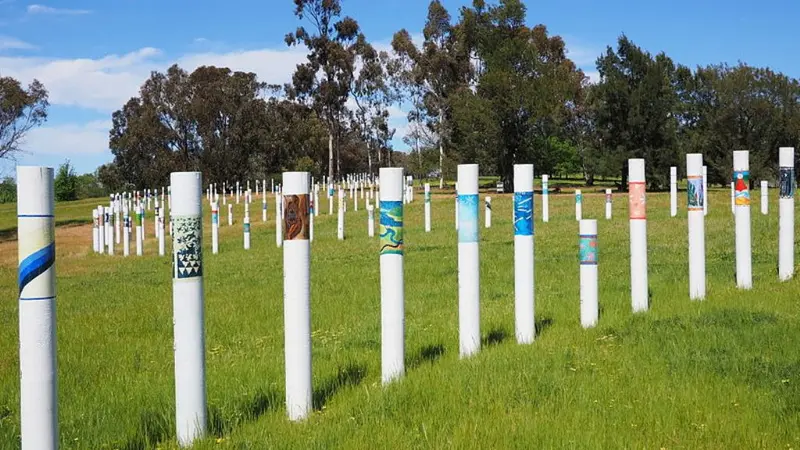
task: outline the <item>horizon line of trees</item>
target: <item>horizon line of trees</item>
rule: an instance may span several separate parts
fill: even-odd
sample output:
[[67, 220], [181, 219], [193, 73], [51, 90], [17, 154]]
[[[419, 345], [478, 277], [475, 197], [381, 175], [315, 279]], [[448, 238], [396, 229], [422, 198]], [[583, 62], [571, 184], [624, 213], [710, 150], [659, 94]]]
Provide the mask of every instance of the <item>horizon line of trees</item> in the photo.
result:
[[[307, 60], [296, 67], [290, 82], [282, 86], [264, 84], [253, 74], [205, 65], [189, 73], [175, 64], [163, 73], [153, 71], [135, 96], [113, 113], [108, 143], [115, 160], [97, 169], [97, 179], [109, 190], [163, 185], [173, 170], [201, 170], [209, 183], [262, 178], [288, 170], [302, 170], [336, 179], [348, 173], [377, 173], [378, 166], [402, 166], [417, 177], [452, 177], [459, 162], [479, 163], [482, 175], [497, 175], [512, 190], [514, 163], [534, 163], [537, 173], [562, 174], [581, 173], [588, 186], [598, 177], [616, 178], [625, 187], [628, 158], [645, 158], [649, 188], [662, 189], [668, 182], [668, 166], [684, 167], [686, 153], [703, 153], [711, 184], [728, 184], [732, 170], [732, 149], [750, 149], [751, 180], [777, 178], [777, 147], [800, 145], [800, 82], [768, 68], [721, 64], [692, 68], [676, 63], [664, 53], [650, 54], [623, 34], [595, 60], [600, 79], [593, 84], [569, 58], [563, 38], [550, 34], [545, 25], [527, 26], [527, 9], [521, 0], [476, 1], [459, 9], [456, 20], [439, 0], [430, 1], [420, 42], [405, 28], [394, 33], [390, 51], [379, 51], [368, 41], [355, 19], [342, 13], [342, 0], [292, 0], [300, 26], [285, 36], [286, 45], [307, 47]], [[404, 140], [411, 150], [407, 153], [394, 151], [390, 110], [406, 109], [408, 128]], [[28, 108], [29, 125], [36, 126], [46, 118], [46, 90], [30, 86], [28, 99], [44, 99], [44, 109]], [[2, 122], [10, 120], [5, 112], [0, 118], [0, 153], [4, 147]]]

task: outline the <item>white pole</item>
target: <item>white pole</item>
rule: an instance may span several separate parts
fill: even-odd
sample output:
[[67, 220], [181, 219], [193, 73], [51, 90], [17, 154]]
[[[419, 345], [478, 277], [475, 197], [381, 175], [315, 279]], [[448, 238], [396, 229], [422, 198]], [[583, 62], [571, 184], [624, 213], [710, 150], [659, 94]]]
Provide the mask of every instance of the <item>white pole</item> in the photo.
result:
[[379, 175], [381, 179], [380, 243], [381, 314], [382, 382], [386, 384], [403, 376], [405, 348], [404, 341], [404, 290], [403, 249], [403, 197], [404, 177], [402, 168], [380, 168]]
[[793, 278], [794, 268], [794, 195], [796, 185], [794, 163], [794, 147], [780, 147], [779, 152], [779, 272], [779, 280], [785, 281]]
[[328, 187], [328, 191], [329, 211], [329, 215], [333, 215], [333, 208], [334, 192], [334, 188], [333, 184], [329, 184]]
[[455, 185], [456, 194], [455, 197], [455, 229], [458, 230], [459, 226], [459, 210], [458, 189], [458, 182], [456, 182]]
[[105, 238], [107, 246], [107, 252], [110, 256], [114, 254], [114, 244], [113, 227], [111, 222], [112, 218], [112, 211], [110, 206], [104, 208], [106, 225], [105, 223], [105, 232], [106, 230]]
[[[285, 240], [283, 252], [284, 278], [284, 314], [286, 405], [288, 418], [293, 421], [303, 420], [312, 410], [310, 290], [310, 244], [308, 240], [309, 226], [308, 218], [309, 174], [305, 172], [284, 172], [283, 177], [283, 195], [285, 231]], [[279, 222], [280, 215], [275, 215]]]
[[136, 208], [137, 210], [137, 217], [136, 240], [136, 250], [137, 256], [143, 256], [143, 238], [144, 240], [143, 232], [144, 210], [144, 205], [140, 203]]
[[425, 182], [424, 189], [424, 214], [425, 232], [431, 232], [431, 201], [430, 184]]
[[736, 273], [737, 287], [744, 289], [752, 288], [751, 232], [750, 217], [749, 167], [749, 150], [733, 151], [733, 162], [735, 190], [735, 225]]
[[478, 164], [459, 164], [458, 169], [458, 245], [459, 321], [460, 355], [463, 359], [472, 355], [480, 349], [480, 302], [478, 225]]
[[313, 197], [310, 193], [309, 195], [309, 242], [313, 242], [314, 238], [314, 224], [315, 210], [315, 206], [312, 201]]
[[236, 204], [239, 204], [240, 202], [240, 184], [237, 180], [236, 184], [236, 188], [235, 197]]
[[314, 214], [315, 216], [319, 216], [321, 207], [319, 201], [319, 185], [316, 185], [313, 192], [314, 203]]
[[492, 213], [491, 204], [491, 198], [492, 197], [489, 196], [485, 197], [485, 228], [490, 228], [491, 226]]
[[112, 202], [114, 213], [115, 240], [115, 244], [120, 244], [122, 236], [121, 237], [120, 216], [120, 203], [119, 199], [115, 198]]
[[374, 237], [374, 213], [375, 205], [369, 204], [368, 205], [368, 237]]
[[549, 222], [549, 175], [542, 175], [542, 221], [545, 223]]
[[230, 203], [226, 206], [228, 206], [228, 226], [232, 226], [233, 222], [233, 210], [232, 212], [233, 205], [234, 204]]
[[670, 217], [677, 217], [677, 167], [673, 166], [670, 169]]
[[[246, 209], [243, 224], [243, 245], [245, 250], [250, 250], [250, 220], [249, 213]], [[247, 203], [244, 204], [247, 206]]]
[[761, 200], [761, 211], [762, 215], [768, 215], [768, 181], [763, 180], [760, 182]]
[[212, 212], [211, 216], [212, 226], [212, 254], [218, 254], [219, 249], [218, 243], [219, 235], [218, 237], [219, 229], [219, 206], [216, 201], [211, 203]]
[[703, 209], [704, 215], [708, 215], [708, 185], [707, 166], [703, 165], [702, 171], [703, 183]]
[[202, 258], [202, 176], [200, 172], [172, 172], [170, 179], [176, 201], [175, 207], [171, 212], [174, 223], [173, 244], [173, 304], [176, 410], [176, 435], [180, 446], [190, 446], [195, 439], [202, 438], [206, 432], [206, 403], [205, 380], [203, 263]]
[[[735, 183], [733, 180], [730, 184], [730, 190], [731, 210], [734, 215], [735, 213], [735, 194], [736, 196], [735, 189]], [[749, 195], [749, 190], [748, 192], [748, 197]], [[734, 172], [734, 176], [735, 178], [735, 174]], [[749, 201], [749, 196], [748, 199]]]
[[583, 328], [589, 328], [597, 325], [599, 312], [598, 291], [598, 251], [597, 228], [597, 221], [592, 219], [580, 220], [579, 227], [579, 247], [580, 269], [580, 320]]
[[533, 213], [534, 209], [533, 190], [533, 183], [534, 169], [532, 164], [516, 164], [514, 168], [514, 249], [515, 273], [515, 332], [518, 343], [523, 344], [532, 343], [535, 336], [535, 329], [534, 308], [535, 302], [534, 279], [534, 226]]
[[612, 217], [612, 190], [610, 189], [605, 189], [605, 216], [606, 220], [610, 220]]
[[165, 229], [164, 222], [164, 207], [160, 207], [158, 213], [158, 238], [159, 252], [159, 256], [165, 256], [165, 238], [164, 227]]
[[92, 210], [93, 220], [92, 234], [93, 242], [93, 250], [96, 254], [98, 252], [99, 244], [98, 246], [99, 240], [99, 226], [98, 221], [99, 223], [99, 216], [96, 208]]
[[54, 174], [52, 168], [31, 166], [17, 166], [17, 202], [19, 267], [18, 272], [19, 298], [20, 425], [21, 431], [21, 449], [26, 450], [54, 450], [58, 448], [58, 410], [56, 348], [56, 315], [54, 197]]
[[354, 206], [354, 211], [358, 211], [358, 199], [357, 190], [354, 186], [352, 190], [351, 188], [351, 196], [353, 200]]
[[99, 253], [103, 254], [106, 250], [105, 238], [106, 234], [104, 207], [98, 205], [97, 210], [99, 220], [98, 221], [98, 237]]
[[629, 169], [628, 175], [629, 183], [629, 202], [631, 273], [631, 295], [632, 309], [634, 313], [648, 310], [648, 294], [647, 242], [646, 223], [646, 200], [645, 159], [628, 159]]
[[282, 196], [280, 192], [275, 192], [276, 210], [276, 246], [280, 248], [283, 244], [283, 233], [282, 228], [284, 215], [283, 212]]
[[696, 153], [686, 155], [688, 236], [689, 256], [689, 294], [691, 300], [701, 300], [705, 298], [706, 288], [705, 257], [705, 231], [703, 207], [705, 198], [704, 181], [702, 173], [703, 161], [702, 154]]
[[131, 220], [130, 217], [130, 213], [127, 204], [123, 206], [123, 255], [126, 257], [130, 255], [130, 224]]
[[344, 222], [345, 218], [344, 214], [345, 196], [345, 191], [340, 188], [338, 192], [338, 196], [337, 221], [337, 236], [339, 240], [345, 240], [344, 226]]
[[262, 222], [266, 222], [267, 220], [267, 198], [265, 193], [262, 198]]
[[581, 190], [575, 190], [575, 216], [577, 221], [583, 220], [582, 219], [582, 194]]

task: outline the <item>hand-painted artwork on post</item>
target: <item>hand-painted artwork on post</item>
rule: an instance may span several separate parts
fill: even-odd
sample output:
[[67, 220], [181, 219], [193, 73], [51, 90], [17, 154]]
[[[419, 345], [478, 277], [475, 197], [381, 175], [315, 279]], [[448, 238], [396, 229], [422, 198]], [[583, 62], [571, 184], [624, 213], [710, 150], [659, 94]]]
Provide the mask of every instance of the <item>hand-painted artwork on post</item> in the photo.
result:
[[704, 199], [705, 195], [702, 176], [687, 176], [687, 209], [690, 211], [702, 211], [704, 208]]
[[174, 278], [179, 279], [184, 279], [198, 277], [202, 276], [202, 237], [201, 218], [196, 216], [176, 216], [172, 218], [173, 222], [174, 246], [173, 255], [173, 264]]
[[307, 240], [309, 237], [309, 203], [308, 194], [300, 194], [298, 195], [283, 195], [283, 232], [285, 241], [294, 240]]
[[629, 218], [634, 220], [637, 219], [646, 219], [646, 190], [644, 182], [629, 182]]
[[750, 206], [749, 178], [749, 171], [734, 171], [734, 176], [735, 206]]
[[598, 265], [598, 256], [597, 235], [579, 235], [579, 259], [581, 265]]
[[467, 243], [478, 242], [478, 210], [479, 198], [478, 194], [467, 194], [463, 195], [458, 195], [458, 243]]
[[404, 250], [403, 235], [403, 201], [387, 201], [385, 200], [380, 202], [379, 236], [380, 238], [380, 255], [389, 254], [397, 254], [402, 255]]
[[786, 199], [790, 199], [794, 197], [795, 187], [795, 179], [794, 168], [790, 167], [780, 167], [779, 178], [779, 192], [780, 198]]
[[575, 202], [578, 204], [582, 204], [582, 193], [577, 193], [575, 197]]
[[534, 232], [533, 223], [533, 192], [516, 192], [514, 195], [514, 234], [520, 236], [532, 236]]
[[219, 215], [218, 210], [212, 210], [212, 224], [214, 225], [218, 225], [219, 223]]
[[485, 199], [485, 208], [491, 210], [491, 201], [487, 199]]
[[425, 203], [430, 203], [431, 201], [431, 195], [430, 191], [424, 193], [425, 197], [424, 196]]
[[606, 203], [612, 203], [612, 193], [609, 192], [605, 194], [605, 197]]

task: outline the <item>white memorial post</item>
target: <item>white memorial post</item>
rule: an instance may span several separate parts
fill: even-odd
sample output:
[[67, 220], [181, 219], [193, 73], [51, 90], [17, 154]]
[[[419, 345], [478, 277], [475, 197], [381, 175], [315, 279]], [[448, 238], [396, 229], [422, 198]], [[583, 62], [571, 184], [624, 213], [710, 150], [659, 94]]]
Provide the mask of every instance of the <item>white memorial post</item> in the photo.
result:
[[535, 303], [534, 276], [534, 223], [533, 216], [534, 212], [533, 185], [534, 169], [532, 164], [515, 164], [514, 169], [514, 242], [515, 279], [515, 332], [518, 343], [523, 344], [533, 343], [535, 335], [535, 322], [534, 307]]
[[779, 152], [779, 248], [779, 280], [785, 281], [793, 278], [794, 268], [794, 196], [796, 185], [794, 163], [794, 147], [780, 147]]
[[592, 219], [585, 219], [580, 221], [579, 226], [579, 249], [580, 271], [580, 320], [583, 328], [589, 328], [597, 325], [599, 312], [598, 289], [598, 254], [597, 221]]
[[485, 200], [485, 228], [490, 228], [491, 226], [492, 213], [491, 202], [491, 197], [486, 195]]
[[542, 221], [545, 223], [549, 222], [549, 175], [542, 175]]
[[424, 189], [424, 216], [425, 232], [431, 232], [431, 201], [430, 184], [425, 182]]
[[703, 202], [703, 209], [704, 215], [708, 215], [708, 185], [707, 166], [703, 165], [702, 171], [703, 183], [703, 195], [704, 193]]
[[212, 254], [218, 254], [219, 248], [219, 209], [219, 205], [216, 201], [211, 203], [212, 215], [211, 213], [212, 230]]
[[382, 382], [386, 384], [403, 376], [405, 351], [404, 338], [404, 281], [403, 258], [403, 192], [404, 180], [402, 168], [380, 168], [379, 172], [381, 181], [380, 224], [380, 250], [379, 254], [381, 289], [381, 314]]
[[605, 189], [605, 216], [606, 220], [610, 220], [612, 217], [612, 190], [610, 189]]
[[735, 237], [736, 259], [736, 273], [737, 287], [744, 289], [752, 289], [751, 233], [750, 212], [749, 171], [749, 150], [733, 151], [734, 186], [735, 192]]
[[460, 357], [465, 358], [478, 352], [481, 344], [480, 327], [480, 302], [478, 224], [478, 206], [479, 202], [478, 187], [478, 164], [459, 164], [458, 169], [458, 235], [459, 327]]
[[629, 199], [630, 243], [631, 296], [632, 308], [634, 313], [648, 310], [649, 301], [648, 284], [647, 239], [645, 165], [645, 159], [628, 159]]
[[578, 221], [582, 220], [582, 194], [581, 190], [575, 190], [575, 213], [576, 221]]
[[762, 215], [768, 215], [768, 181], [762, 180], [760, 183], [760, 188], [761, 198], [760, 207]]
[[705, 253], [705, 216], [703, 210], [705, 193], [704, 189], [704, 181], [702, 173], [703, 162], [702, 153], [686, 154], [688, 235], [689, 257], [689, 294], [691, 300], [701, 300], [705, 298], [706, 288]]
[[158, 236], [159, 256], [165, 256], [165, 235], [164, 208], [158, 208]]
[[59, 444], [56, 345], [56, 296], [54, 198], [54, 173], [52, 168], [33, 166], [17, 166], [17, 195], [18, 251], [19, 262], [18, 271], [20, 408], [20, 434], [22, 450], [56, 450]]

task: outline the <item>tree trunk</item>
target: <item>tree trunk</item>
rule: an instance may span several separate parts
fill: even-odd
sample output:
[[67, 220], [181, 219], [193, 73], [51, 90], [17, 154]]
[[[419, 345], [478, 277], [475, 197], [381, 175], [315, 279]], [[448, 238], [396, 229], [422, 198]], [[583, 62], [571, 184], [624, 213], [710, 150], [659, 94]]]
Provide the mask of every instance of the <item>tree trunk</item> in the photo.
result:
[[422, 166], [422, 161], [421, 154], [419, 146], [419, 137], [418, 130], [415, 134], [415, 146], [418, 158], [418, 171], [419, 169], [421, 173], [423, 169]]
[[372, 163], [371, 150], [369, 142], [367, 144], [368, 165], [368, 173], [371, 177], [372, 173]]
[[328, 173], [328, 177], [329, 183], [331, 183], [333, 179], [333, 135], [330, 131], [329, 134], [329, 140], [328, 144], [329, 148], [329, 152]]

